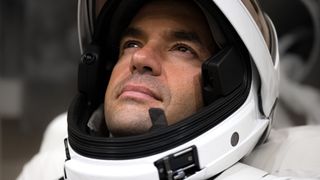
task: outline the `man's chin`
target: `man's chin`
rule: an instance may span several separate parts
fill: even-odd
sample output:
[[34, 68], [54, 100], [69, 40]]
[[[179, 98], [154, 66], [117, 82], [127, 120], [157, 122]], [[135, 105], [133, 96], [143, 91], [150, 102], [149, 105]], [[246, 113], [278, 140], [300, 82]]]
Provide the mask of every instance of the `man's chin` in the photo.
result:
[[152, 125], [148, 111], [148, 108], [135, 106], [134, 107], [130, 106], [125, 106], [116, 110], [111, 112], [107, 110], [106, 118], [106, 122], [108, 126], [110, 132], [115, 136], [120, 136], [135, 135], [142, 134], [148, 132]]

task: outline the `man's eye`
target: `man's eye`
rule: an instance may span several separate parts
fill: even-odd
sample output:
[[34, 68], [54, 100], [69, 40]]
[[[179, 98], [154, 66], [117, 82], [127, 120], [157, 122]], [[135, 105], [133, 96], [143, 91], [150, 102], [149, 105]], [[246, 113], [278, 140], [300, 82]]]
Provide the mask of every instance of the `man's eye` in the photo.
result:
[[176, 48], [178, 49], [177, 50], [184, 52], [186, 52], [190, 50], [186, 47], [180, 46]]
[[138, 42], [136, 41], [128, 41], [124, 43], [122, 47], [124, 48], [122, 49], [133, 48], [139, 48], [140, 46]]
[[184, 53], [196, 54], [195, 50], [189, 46], [184, 44], [180, 44], [180, 42], [178, 45], [177, 43], [173, 49], [174, 50]]

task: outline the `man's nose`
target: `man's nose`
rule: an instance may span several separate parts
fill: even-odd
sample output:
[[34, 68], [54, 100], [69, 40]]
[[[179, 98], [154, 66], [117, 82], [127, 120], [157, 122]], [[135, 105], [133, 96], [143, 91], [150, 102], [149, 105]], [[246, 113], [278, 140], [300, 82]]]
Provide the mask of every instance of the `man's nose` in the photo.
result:
[[156, 48], [157, 47], [153, 47], [146, 45], [134, 52], [131, 58], [130, 69], [132, 73], [139, 72], [137, 73], [144, 74], [149, 74], [155, 76], [159, 76], [161, 73], [161, 60], [159, 52]]

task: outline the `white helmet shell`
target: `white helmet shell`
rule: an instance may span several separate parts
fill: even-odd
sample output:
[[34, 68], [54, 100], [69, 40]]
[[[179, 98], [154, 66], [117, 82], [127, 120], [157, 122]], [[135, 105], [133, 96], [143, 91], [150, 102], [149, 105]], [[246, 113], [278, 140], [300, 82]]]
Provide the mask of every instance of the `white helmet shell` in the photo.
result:
[[[144, 149], [133, 151], [140, 155], [130, 157], [127, 155], [122, 156], [114, 152], [109, 152], [117, 154], [114, 157], [106, 152], [113, 148], [103, 148], [103, 145], [99, 146], [102, 154], [109, 154], [106, 156], [95, 155], [95, 146], [89, 146], [91, 138], [87, 135], [81, 134], [81, 131], [76, 129], [73, 125], [78, 123], [73, 123], [74, 113], [81, 110], [70, 110], [68, 119], [69, 127], [69, 136], [66, 142], [66, 150], [67, 158], [65, 164], [65, 179], [72, 180], [88, 179], [92, 180], [113, 179], [117, 180], [128, 179], [150, 180], [151, 179], [206, 179], [215, 176], [235, 163], [247, 154], [261, 141], [267, 137], [268, 131], [271, 126], [273, 112], [279, 93], [279, 60], [277, 39], [275, 30], [270, 19], [266, 17], [266, 22], [269, 28], [270, 36], [270, 45], [267, 44], [263, 35], [255, 20], [245, 5], [241, 0], [212, 0], [212, 2], [225, 17], [241, 40], [248, 52], [250, 59], [252, 81], [249, 82], [247, 94], [242, 103], [231, 113], [220, 122], [185, 141], [169, 145], [165, 144], [166, 148], [149, 153]], [[79, 0], [78, 13], [78, 26], [81, 52], [84, 53], [87, 45], [93, 41], [95, 12], [93, 0]], [[118, 141], [108, 140], [108, 143], [119, 143], [114, 146], [119, 146], [120, 142], [124, 139]], [[97, 142], [104, 142], [103, 138], [99, 137]], [[206, 8], [199, 3], [201, 10]], [[207, 18], [211, 15], [204, 11]], [[153, 139], [154, 144], [161, 143]], [[112, 150], [117, 152], [117, 147]], [[149, 136], [151, 139], [157, 136]], [[83, 141], [89, 141], [84, 144]], [[146, 141], [150, 144], [151, 141]], [[141, 146], [146, 145], [142, 143]]]

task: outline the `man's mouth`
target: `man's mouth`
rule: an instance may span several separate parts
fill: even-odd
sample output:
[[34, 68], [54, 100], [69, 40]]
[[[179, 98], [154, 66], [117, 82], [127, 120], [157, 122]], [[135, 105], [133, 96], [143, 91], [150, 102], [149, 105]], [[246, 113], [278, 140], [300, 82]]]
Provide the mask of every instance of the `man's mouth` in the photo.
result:
[[161, 98], [154, 92], [148, 88], [144, 86], [138, 85], [126, 85], [122, 90], [119, 96], [121, 98], [127, 98], [139, 100], [148, 100], [146, 101], [154, 100], [161, 101]]

